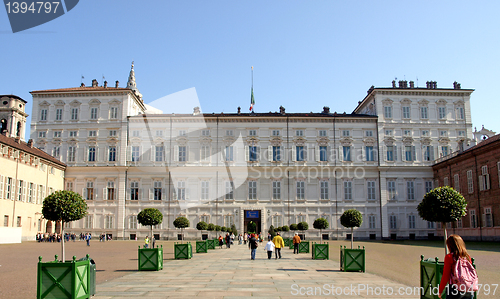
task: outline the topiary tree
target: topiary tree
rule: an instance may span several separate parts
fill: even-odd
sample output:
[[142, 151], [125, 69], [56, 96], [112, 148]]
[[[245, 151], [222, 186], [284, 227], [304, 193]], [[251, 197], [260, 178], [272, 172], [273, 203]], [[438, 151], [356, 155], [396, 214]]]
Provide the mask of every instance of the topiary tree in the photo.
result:
[[255, 222], [251, 221], [247, 224], [247, 229], [249, 233], [256, 233], [256, 228], [257, 226]]
[[351, 228], [351, 249], [353, 249], [353, 228], [356, 227], [360, 227], [362, 223], [362, 215], [358, 210], [354, 209], [349, 209], [344, 212], [341, 216], [340, 220], [342, 225], [345, 227]]
[[282, 231], [285, 232], [285, 233], [290, 231], [290, 229], [287, 225], [283, 225], [285, 226], [282, 226]]
[[44, 218], [50, 221], [61, 221], [61, 245], [62, 261], [65, 262], [64, 227], [64, 223], [75, 221], [81, 219], [87, 215], [87, 204], [79, 194], [72, 191], [63, 190], [61, 191], [57, 191], [51, 194], [44, 199], [42, 209], [42, 213]]
[[431, 222], [440, 222], [442, 225], [444, 235], [445, 247], [445, 254], [447, 254], [447, 250], [446, 241], [447, 237], [446, 222], [454, 222], [466, 215], [467, 202], [463, 196], [457, 191], [451, 187], [447, 186], [436, 188], [428, 192], [424, 197], [422, 201], [417, 208], [420, 217], [425, 220]]
[[294, 232], [298, 230], [298, 228], [297, 224], [291, 224], [290, 226], [290, 230]]
[[150, 248], [154, 248], [153, 238], [154, 238], [153, 230], [153, 226], [156, 225], [161, 224], [163, 220], [163, 215], [158, 209], [154, 208], [147, 208], [143, 210], [137, 215], [137, 219], [140, 224], [146, 226], [150, 226], [151, 232], [151, 239], [152, 247]]
[[268, 231], [271, 236], [272, 240], [276, 235], [276, 230], [273, 225], [270, 225], [269, 230], [270, 231]]
[[180, 228], [181, 230], [181, 244], [183, 241], [183, 229], [187, 227], [189, 227], [190, 223], [188, 219], [186, 217], [180, 216], [181, 217], [177, 217], [174, 221], [173, 224], [176, 228]]
[[217, 225], [216, 224], [215, 229], [216, 233], [221, 231], [221, 226]]
[[224, 226], [221, 227], [221, 232], [224, 232], [222, 233], [227, 232], [227, 228]]
[[211, 224], [208, 224], [207, 229], [207, 231], [215, 231], [215, 225], [213, 223], [209, 223]]
[[322, 230], [328, 228], [329, 224], [327, 220], [323, 218], [319, 218], [314, 221], [313, 226], [315, 229], [319, 229], [320, 231], [320, 245], [322, 241]]
[[308, 230], [308, 223], [304, 221], [297, 224], [297, 229], [301, 231], [305, 231]]
[[201, 221], [197, 223], [196, 228], [202, 232], [203, 230], [207, 230], [208, 228], [208, 224], [206, 222], [202, 221]]

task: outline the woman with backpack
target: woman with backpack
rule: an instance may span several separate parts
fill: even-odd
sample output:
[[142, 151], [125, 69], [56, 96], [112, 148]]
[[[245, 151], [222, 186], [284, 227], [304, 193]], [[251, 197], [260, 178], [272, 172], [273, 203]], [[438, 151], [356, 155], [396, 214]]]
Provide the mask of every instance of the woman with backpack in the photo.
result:
[[[446, 289], [446, 299], [474, 298], [474, 291], [478, 291], [478, 281], [477, 274], [472, 264], [470, 256], [467, 251], [463, 239], [458, 235], [452, 234], [446, 239], [446, 244], [450, 253], [445, 256], [443, 273], [439, 287], [439, 298], [442, 298], [441, 295]], [[450, 285], [446, 288], [447, 284]]]

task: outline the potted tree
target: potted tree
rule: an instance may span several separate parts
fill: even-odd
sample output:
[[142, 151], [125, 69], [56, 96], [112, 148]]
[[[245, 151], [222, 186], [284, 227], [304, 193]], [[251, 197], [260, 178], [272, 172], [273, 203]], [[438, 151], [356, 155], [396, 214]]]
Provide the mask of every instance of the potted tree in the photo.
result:
[[[288, 236], [288, 238], [282, 238], [284, 239], [285, 247], [289, 246], [291, 242], [291, 240]], [[282, 231], [285, 233], [290, 231], [290, 229], [287, 225], [283, 225], [285, 226], [282, 226]]]
[[329, 245], [328, 243], [324, 244], [322, 244], [322, 230], [328, 228], [329, 224], [327, 220], [323, 218], [319, 218], [314, 221], [313, 226], [315, 229], [319, 229], [320, 231], [320, 244], [317, 244], [313, 243], [312, 252], [313, 250], [312, 255], [313, 259], [329, 259]]
[[176, 228], [180, 228], [181, 230], [181, 244], [177, 243], [174, 244], [174, 258], [177, 259], [188, 259], [192, 258], [192, 245], [188, 242], [187, 244], [183, 244], [183, 232], [184, 228], [189, 227], [189, 220], [185, 217], [181, 216], [181, 217], [176, 218], [173, 223]]
[[[210, 234], [209, 233], [209, 238], [207, 240], [207, 248], [210, 249], [215, 249], [217, 242], [217, 238], [210, 238]], [[207, 225], [207, 231], [215, 231], [215, 225], [211, 223]]]
[[[207, 241], [205, 240], [197, 240], [196, 243], [196, 253], [207, 253], [208, 246], [207, 245]], [[202, 221], [199, 221], [196, 226], [198, 230], [202, 231], [201, 232], [208, 229], [208, 225], [206, 222]]]
[[342, 248], [341, 245], [340, 268], [344, 271], [358, 271], [365, 272], [365, 249], [358, 248], [359, 249], [353, 249], [353, 228], [361, 226], [362, 222], [362, 214], [358, 211], [354, 209], [349, 209], [344, 212], [340, 218], [341, 224], [345, 227], [351, 228], [351, 249]]
[[[296, 234], [295, 233], [298, 229], [297, 224], [291, 224], [290, 227], [291, 232], [292, 230], [292, 234]], [[289, 248], [292, 249], [294, 248], [293, 242], [291, 241], [289, 245]]]
[[153, 270], [157, 271], [163, 269], [163, 250], [162, 246], [159, 248], [154, 248], [155, 246], [153, 230], [154, 226], [162, 223], [163, 219], [163, 215], [158, 209], [154, 208], [146, 208], [137, 214], [137, 219], [140, 224], [144, 226], [150, 226], [151, 242], [152, 245], [151, 248], [141, 248], [139, 245], [138, 254], [138, 265], [139, 271], [148, 270]]
[[64, 230], [64, 224], [70, 222], [81, 219], [87, 215], [87, 204], [78, 193], [64, 190], [54, 192], [44, 199], [42, 209], [42, 214], [45, 219], [52, 221], [60, 222], [61, 232], [61, 254], [62, 258], [59, 262], [57, 254], [54, 261], [50, 262], [42, 262], [42, 257], [39, 256], [37, 282], [37, 298], [55, 297], [59, 294], [63, 293], [69, 297], [78, 295], [82, 295], [88, 297], [95, 294], [95, 266], [91, 265], [91, 261], [88, 254], [86, 258], [77, 261], [74, 255], [71, 261], [66, 261], [65, 255]]
[[304, 222], [299, 222], [297, 225], [297, 229], [301, 231], [302, 231], [304, 237], [300, 244], [299, 245], [299, 253], [308, 253], [311, 251], [309, 250], [310, 246], [309, 241], [306, 241], [305, 238], [305, 231], [308, 230], [309, 227], [307, 222], [303, 221]]
[[[448, 186], [434, 188], [426, 194], [417, 208], [420, 217], [425, 220], [431, 222], [440, 222], [442, 227], [444, 239], [445, 255], [448, 253], [446, 243], [447, 236], [446, 223], [450, 222], [454, 222], [466, 215], [467, 201], [459, 192]], [[439, 262], [438, 258], [425, 260], [422, 254], [420, 264], [420, 284], [425, 298], [438, 298], [437, 292], [432, 292], [433, 288], [438, 287], [443, 272], [444, 262]]]

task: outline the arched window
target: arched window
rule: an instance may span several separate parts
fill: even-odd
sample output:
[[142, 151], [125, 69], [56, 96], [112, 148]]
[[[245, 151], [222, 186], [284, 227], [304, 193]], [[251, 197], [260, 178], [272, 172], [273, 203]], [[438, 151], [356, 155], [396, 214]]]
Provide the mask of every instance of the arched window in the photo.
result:
[[16, 136], [19, 137], [20, 137], [21, 133], [21, 124], [20, 120], [17, 124], [17, 131]]
[[5, 133], [3, 132], [7, 131], [7, 121], [6, 119], [2, 119], [1, 122], [1, 128], [0, 133]]

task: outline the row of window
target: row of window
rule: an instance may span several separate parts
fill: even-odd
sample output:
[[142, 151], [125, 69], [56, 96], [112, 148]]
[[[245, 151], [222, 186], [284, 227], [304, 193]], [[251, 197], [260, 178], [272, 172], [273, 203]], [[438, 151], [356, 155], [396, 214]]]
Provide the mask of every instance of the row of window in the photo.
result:
[[[9, 215], [4, 215], [4, 221], [3, 226], [5, 227], [7, 227], [11, 226], [8, 224], [10, 223], [9, 219]], [[22, 218], [21, 216], [17, 216], [16, 227], [22, 227]], [[30, 218], [31, 220], [31, 217], [27, 217]]]
[[[412, 137], [417, 135], [418, 131], [413, 130], [408, 128], [409, 129], [404, 128], [403, 130], [402, 128], [402, 135], [405, 137]], [[439, 130], [438, 131], [439, 137], [447, 137], [449, 136], [449, 132], [450, 131], [441, 129]], [[430, 137], [431, 135], [430, 133], [431, 131], [427, 129], [420, 131], [420, 136], [423, 137]], [[392, 129], [385, 129], [384, 134], [385, 132], [385, 136], [394, 136], [394, 130]], [[457, 136], [460, 137], [465, 137], [467, 131], [463, 130], [457, 130]]]
[[[28, 182], [23, 180], [17, 180], [17, 183], [15, 178], [0, 175], [0, 199], [15, 200], [31, 203], [37, 204], [41, 204], [46, 194], [46, 187], [42, 185], [38, 185], [32, 182]], [[50, 194], [54, 191], [52, 187], [49, 187], [48, 193]]]
[[[478, 176], [479, 186], [479, 191], [483, 191], [490, 190], [491, 186], [490, 185], [490, 176], [487, 165], [483, 165], [481, 168], [481, 172]], [[466, 174], [467, 182], [467, 190], [468, 194], [474, 193], [474, 183], [473, 170], [467, 170]], [[453, 188], [459, 192], [461, 192], [460, 179], [460, 174], [454, 174], [453, 177], [454, 183]], [[497, 162], [497, 167], [499, 182], [499, 188], [500, 186], [500, 162]], [[443, 181], [444, 185], [449, 185], [449, 177], [444, 177]]]
[[[73, 121], [79, 121], [79, 116], [80, 108], [76, 107], [72, 107], [69, 112], [69, 119]], [[90, 107], [90, 120], [99, 120], [99, 108], [95, 107]], [[109, 110], [109, 116], [108, 114], [109, 119], [118, 119], [118, 115], [119, 109], [118, 107], [110, 107]], [[40, 121], [49, 121], [49, 110], [45, 108], [40, 109]], [[55, 116], [54, 121], [63, 121], [63, 108], [55, 108]]]
[[[437, 119], [444, 120], [448, 119], [448, 115], [447, 110], [445, 106], [438, 106], [437, 115]], [[403, 105], [401, 109], [402, 115], [401, 113], [403, 119], [411, 119], [412, 115], [411, 114], [411, 106], [407, 105]], [[419, 110], [419, 115], [420, 119], [425, 120], [429, 120], [429, 108], [426, 106], [421, 106]], [[389, 119], [393, 119], [393, 107], [386, 105], [384, 108], [384, 118]], [[464, 107], [456, 107], [456, 120], [465, 120], [465, 114]]]
[[[77, 138], [79, 134], [79, 130], [70, 130], [72, 131], [68, 131], [68, 137], [71, 138]], [[53, 138], [62, 138], [62, 136], [63, 130], [54, 130], [53, 133]], [[88, 137], [97, 137], [99, 131], [97, 130], [88, 130]], [[117, 137], [117, 130], [108, 130], [108, 137]], [[38, 138], [46, 138], [47, 136], [47, 131], [38, 131]]]

